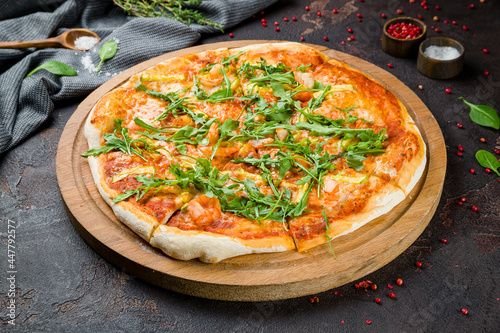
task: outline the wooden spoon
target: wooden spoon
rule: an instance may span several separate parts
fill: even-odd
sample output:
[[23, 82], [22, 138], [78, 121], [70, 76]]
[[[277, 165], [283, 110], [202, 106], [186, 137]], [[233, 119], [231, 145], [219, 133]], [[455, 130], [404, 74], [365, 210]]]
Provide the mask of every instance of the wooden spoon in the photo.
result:
[[97, 38], [97, 44], [100, 40], [99, 36], [95, 32], [85, 29], [71, 29], [58, 36], [51, 38], [41, 40], [25, 41], [0, 42], [0, 48], [28, 48], [32, 47], [41, 48], [66, 48], [74, 50], [83, 50], [76, 47], [74, 43], [77, 38], [85, 36]]

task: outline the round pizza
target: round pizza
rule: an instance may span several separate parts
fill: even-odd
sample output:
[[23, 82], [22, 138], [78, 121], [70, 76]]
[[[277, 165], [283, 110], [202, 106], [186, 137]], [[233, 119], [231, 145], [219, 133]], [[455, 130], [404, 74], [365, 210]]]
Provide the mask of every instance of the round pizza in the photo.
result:
[[426, 148], [418, 129], [402, 103], [387, 89], [362, 73], [326, 56], [313, 48], [295, 43], [275, 43], [255, 45], [234, 49], [221, 49], [175, 57], [131, 77], [126, 83], [103, 96], [91, 111], [84, 128], [90, 149], [86, 153], [94, 180], [101, 195], [113, 210], [117, 218], [141, 237], [173, 258], [187, 260], [195, 258], [212, 263], [243, 254], [297, 250], [301, 252], [326, 243], [333, 249], [331, 241], [390, 211], [407, 197], [422, 175], [426, 164]]

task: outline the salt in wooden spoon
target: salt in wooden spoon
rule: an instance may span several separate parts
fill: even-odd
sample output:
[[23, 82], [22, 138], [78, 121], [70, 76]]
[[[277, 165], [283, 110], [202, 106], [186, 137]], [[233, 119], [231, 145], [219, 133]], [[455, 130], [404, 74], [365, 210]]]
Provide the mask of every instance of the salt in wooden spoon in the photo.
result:
[[74, 50], [83, 50], [76, 47], [74, 43], [77, 38], [85, 36], [97, 38], [97, 44], [100, 40], [99, 36], [95, 32], [85, 29], [71, 29], [58, 36], [51, 38], [41, 40], [25, 41], [0, 42], [0, 48], [28, 48], [32, 47], [41, 48], [66, 48]]

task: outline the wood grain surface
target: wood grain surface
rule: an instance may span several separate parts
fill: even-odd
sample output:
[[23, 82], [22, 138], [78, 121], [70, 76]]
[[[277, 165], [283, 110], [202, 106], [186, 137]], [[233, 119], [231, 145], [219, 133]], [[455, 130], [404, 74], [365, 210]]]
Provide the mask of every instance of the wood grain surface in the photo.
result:
[[60, 140], [57, 155], [57, 174], [59, 186], [69, 215], [75, 228], [90, 246], [103, 257], [125, 271], [153, 284], [182, 293], [211, 299], [241, 301], [259, 301], [292, 298], [328, 290], [360, 278], [384, 266], [400, 254], [417, 239], [432, 218], [440, 199], [446, 170], [446, 151], [443, 137], [439, 127], [429, 110], [414, 93], [393, 75], [372, 64], [353, 56], [316, 45], [310, 45], [332, 58], [341, 61], [373, 78], [390, 90], [402, 101], [417, 124], [428, 149], [428, 163], [422, 178], [408, 198], [387, 214], [372, 221], [356, 231], [333, 240], [332, 245], [339, 260], [334, 260], [327, 243], [305, 252], [289, 251], [280, 253], [247, 255], [225, 260], [216, 264], [207, 264], [197, 260], [183, 261], [172, 259], [148, 244], [117, 220], [109, 206], [103, 200], [94, 184], [87, 161], [79, 155], [89, 149], [83, 131], [85, 119], [96, 102], [107, 92], [122, 84], [131, 76], [169, 58], [212, 49], [241, 47], [246, 45], [280, 41], [248, 40], [201, 45], [165, 54], [137, 65], [121, 73], [98, 88], [81, 103], [67, 124]]

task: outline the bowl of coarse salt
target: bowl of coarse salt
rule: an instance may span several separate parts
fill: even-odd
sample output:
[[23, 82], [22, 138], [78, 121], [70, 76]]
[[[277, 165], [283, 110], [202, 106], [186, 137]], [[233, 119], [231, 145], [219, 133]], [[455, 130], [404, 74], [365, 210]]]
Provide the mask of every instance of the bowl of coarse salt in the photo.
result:
[[418, 70], [423, 74], [428, 77], [436, 79], [448, 79], [457, 76], [462, 71], [464, 59], [465, 50], [462, 44], [455, 40], [443, 37], [436, 37], [425, 40], [420, 44], [417, 65]]

